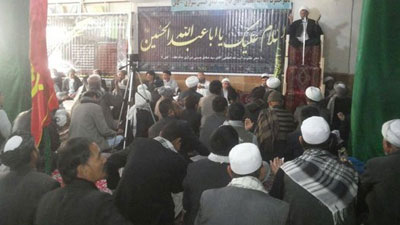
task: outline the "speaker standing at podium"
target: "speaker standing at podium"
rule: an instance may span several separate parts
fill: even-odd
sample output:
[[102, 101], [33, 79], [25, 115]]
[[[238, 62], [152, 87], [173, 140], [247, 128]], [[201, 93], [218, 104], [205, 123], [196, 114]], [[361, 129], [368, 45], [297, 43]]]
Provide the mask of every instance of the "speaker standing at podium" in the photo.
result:
[[319, 25], [318, 26], [318, 21], [313, 20], [308, 18], [309, 13], [309, 9], [303, 5], [299, 10], [299, 12], [301, 19], [294, 21], [289, 27], [288, 32], [290, 36], [290, 45], [294, 47], [301, 47], [305, 39], [305, 45], [308, 46], [320, 45], [320, 37], [323, 33]]

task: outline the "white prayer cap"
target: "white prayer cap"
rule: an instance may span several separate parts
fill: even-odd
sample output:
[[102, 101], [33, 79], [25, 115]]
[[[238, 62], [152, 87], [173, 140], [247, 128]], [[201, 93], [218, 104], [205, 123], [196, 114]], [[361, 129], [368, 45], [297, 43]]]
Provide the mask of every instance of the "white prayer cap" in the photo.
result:
[[257, 146], [251, 143], [244, 143], [236, 145], [232, 148], [229, 154], [230, 167], [235, 174], [242, 175], [250, 174], [256, 171], [261, 167], [262, 163], [262, 158], [259, 150]]
[[222, 83], [226, 82], [230, 83], [230, 82], [229, 78], [225, 78], [220, 82]]
[[270, 89], [274, 89], [278, 88], [281, 84], [281, 81], [277, 78], [276, 77], [272, 77], [270, 78], [266, 81], [267, 87], [272, 88]]
[[147, 90], [139, 89], [135, 94], [135, 105], [138, 106], [142, 106], [146, 104], [147, 103], [146, 99], [148, 99], [150, 102], [152, 99], [151, 93]]
[[329, 81], [334, 81], [334, 78], [332, 76], [328, 76], [324, 78], [324, 83], [328, 82]]
[[382, 134], [384, 139], [391, 144], [397, 147], [400, 147], [400, 119], [393, 119], [395, 120], [391, 120], [384, 123], [382, 127]]
[[3, 151], [4, 153], [10, 151], [12, 151], [18, 148], [21, 144], [23, 140], [21, 136], [16, 136], [18, 135], [14, 136], [7, 140], [7, 141], [4, 147], [4, 151]]
[[63, 127], [67, 122], [68, 115], [67, 117], [68, 112], [64, 109], [58, 109], [55, 114], [56, 123], [59, 127]]
[[185, 83], [188, 88], [192, 88], [197, 86], [199, 82], [199, 78], [198, 80], [197, 76], [189, 76], [185, 81]]
[[322, 94], [319, 88], [311, 86], [307, 88], [305, 93], [306, 97], [313, 101], [318, 102], [322, 100], [323, 98]]
[[303, 121], [301, 128], [302, 137], [305, 142], [312, 145], [317, 145], [325, 142], [329, 138], [331, 131], [330, 133], [330, 128], [328, 124], [324, 118], [323, 117], [313, 116]]
[[264, 73], [260, 75], [261, 78], [270, 77], [270, 75], [266, 73]]
[[342, 90], [347, 88], [346, 87], [346, 86], [343, 82], [339, 81], [334, 84], [334, 88], [335, 90], [342, 89]]
[[299, 9], [299, 13], [303, 10], [307, 10], [305, 11], [310, 12], [309, 8], [306, 6], [301, 6]]
[[139, 86], [138, 84], [137, 90], [147, 90], [148, 88], [146, 84], [140, 84]]

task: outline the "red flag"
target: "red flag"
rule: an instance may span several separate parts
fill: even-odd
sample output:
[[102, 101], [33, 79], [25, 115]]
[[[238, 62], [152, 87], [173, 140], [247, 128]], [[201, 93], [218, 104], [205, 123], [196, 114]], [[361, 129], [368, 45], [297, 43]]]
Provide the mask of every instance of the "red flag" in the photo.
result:
[[51, 113], [53, 110], [58, 108], [58, 102], [55, 94], [53, 81], [52, 81], [48, 67], [48, 62], [46, 42], [47, 11], [47, 0], [30, 0], [30, 52], [31, 74], [31, 88], [32, 105], [31, 122], [31, 131], [33, 138], [34, 136], [36, 146], [39, 146], [42, 136], [44, 126], [45, 127], [51, 122]]

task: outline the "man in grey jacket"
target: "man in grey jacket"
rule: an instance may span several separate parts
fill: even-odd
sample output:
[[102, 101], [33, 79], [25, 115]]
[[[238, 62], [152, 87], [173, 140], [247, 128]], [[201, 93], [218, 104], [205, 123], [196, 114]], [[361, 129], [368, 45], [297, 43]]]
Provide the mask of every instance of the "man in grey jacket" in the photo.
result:
[[70, 138], [79, 137], [85, 137], [89, 138], [95, 142], [99, 146], [102, 151], [118, 145], [123, 139], [120, 135], [117, 136], [115, 131], [109, 128], [107, 124], [103, 113], [102, 108], [99, 104], [98, 100], [99, 96], [98, 96], [97, 92], [91, 91], [87, 91], [80, 100], [80, 104], [76, 106], [72, 115], [70, 128], [69, 132]]
[[212, 225], [216, 224], [221, 225], [227, 225], [238, 224], [242, 225], [259, 224], [272, 224], [276, 225], [287, 224], [287, 220], [289, 211], [289, 204], [271, 197], [264, 188], [261, 182], [266, 175], [265, 167], [263, 166], [260, 151], [256, 145], [249, 143], [243, 143], [233, 147], [229, 154], [230, 167], [228, 165], [228, 172], [233, 179], [225, 188], [207, 190], [203, 192], [200, 202], [200, 206], [195, 223], [197, 225]]

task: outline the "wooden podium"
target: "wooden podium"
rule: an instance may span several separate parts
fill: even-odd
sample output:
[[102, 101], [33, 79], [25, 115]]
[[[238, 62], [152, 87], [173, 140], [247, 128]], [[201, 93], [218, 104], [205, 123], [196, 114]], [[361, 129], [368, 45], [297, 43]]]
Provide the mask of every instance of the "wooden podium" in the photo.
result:
[[324, 57], [323, 55], [324, 35], [320, 35], [321, 44], [317, 46], [306, 46], [305, 50], [304, 65], [302, 60], [303, 50], [303, 46], [296, 48], [289, 45], [289, 34], [286, 37], [285, 62], [284, 67], [283, 90], [283, 94], [285, 97], [285, 107], [289, 110], [293, 112], [296, 108], [298, 106], [306, 103], [305, 90], [310, 86], [315, 86], [320, 88], [323, 94], [324, 92], [323, 78], [324, 70]]

